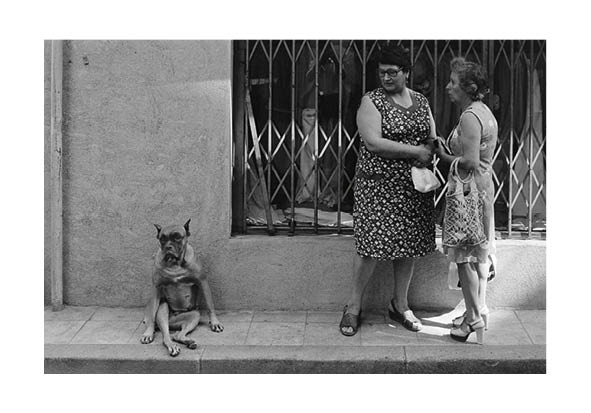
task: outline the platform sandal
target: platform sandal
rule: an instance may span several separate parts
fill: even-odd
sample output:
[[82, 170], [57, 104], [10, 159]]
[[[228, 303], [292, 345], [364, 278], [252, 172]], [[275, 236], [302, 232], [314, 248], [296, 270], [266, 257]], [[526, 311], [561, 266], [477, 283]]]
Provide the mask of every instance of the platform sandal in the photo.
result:
[[[347, 313], [348, 307], [346, 304], [343, 311], [343, 315], [339, 327], [341, 334], [348, 336], [353, 336], [357, 333], [359, 326], [359, 322], [361, 311], [356, 315], [351, 313]], [[343, 331], [343, 328], [347, 328], [345, 327], [349, 327], [353, 330], [351, 332], [347, 332]]]
[[[480, 309], [480, 313], [484, 322], [485, 327], [485, 330], [488, 330], [488, 324], [490, 311], [486, 305]], [[452, 326], [456, 328], [460, 326], [464, 321], [466, 317], [466, 313], [465, 311], [462, 315], [457, 317], [452, 320]]]
[[476, 332], [478, 344], [484, 344], [484, 322], [482, 318], [480, 318], [470, 323], [465, 320], [459, 327], [450, 329], [450, 335], [452, 339], [462, 342], [466, 342], [472, 332]]

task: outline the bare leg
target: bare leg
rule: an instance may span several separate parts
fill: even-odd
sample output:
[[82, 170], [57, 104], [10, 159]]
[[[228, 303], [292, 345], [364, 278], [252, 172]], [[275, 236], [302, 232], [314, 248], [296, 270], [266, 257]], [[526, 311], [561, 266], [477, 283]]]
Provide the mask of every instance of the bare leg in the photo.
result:
[[474, 271], [469, 263], [458, 263], [458, 273], [465, 302], [466, 308], [466, 318], [468, 322], [472, 322], [480, 318], [479, 295], [479, 278], [475, 270]]
[[394, 288], [394, 297], [393, 301], [397, 311], [402, 313], [403, 312], [409, 310], [408, 299], [408, 292], [414, 269], [414, 258], [402, 258], [393, 261], [394, 277], [395, 281]]
[[347, 303], [348, 309], [348, 313], [358, 314], [360, 312], [362, 297], [366, 287], [374, 272], [377, 260], [369, 257], [363, 257], [358, 254], [355, 254], [354, 263], [354, 268], [352, 278], [352, 286], [350, 298]]
[[476, 269], [478, 276], [479, 287], [478, 294], [478, 300], [480, 308], [486, 307], [486, 292], [488, 281], [488, 275], [490, 264], [488, 263], [482, 264], [480, 263], [476, 265]]
[[[347, 313], [351, 313], [356, 315], [360, 314], [362, 297], [366, 287], [374, 272], [377, 261], [376, 259], [368, 257], [363, 257], [358, 254], [355, 254], [354, 261], [354, 266], [351, 284], [352, 284], [350, 297], [347, 303]], [[344, 326], [343, 331], [347, 333], [353, 333], [353, 328]]]
[[170, 328], [173, 330], [181, 329], [172, 336], [172, 340], [184, 344], [191, 349], [197, 349], [197, 343], [186, 335], [190, 334], [197, 326], [200, 318], [200, 314], [197, 310], [171, 317], [170, 322]]
[[172, 342], [169, 331], [169, 311], [167, 303], [163, 302], [158, 308], [156, 316], [156, 322], [163, 335], [163, 344], [168, 350], [171, 356], [175, 357], [180, 353], [180, 349], [177, 345]]
[[410, 328], [414, 331], [418, 331], [422, 327], [420, 321], [409, 308], [408, 301], [408, 292], [414, 271], [415, 258], [401, 258], [393, 261], [394, 279], [394, 297], [389, 304], [389, 308], [403, 315], [404, 318], [412, 323], [412, 327], [405, 325], [406, 328]]

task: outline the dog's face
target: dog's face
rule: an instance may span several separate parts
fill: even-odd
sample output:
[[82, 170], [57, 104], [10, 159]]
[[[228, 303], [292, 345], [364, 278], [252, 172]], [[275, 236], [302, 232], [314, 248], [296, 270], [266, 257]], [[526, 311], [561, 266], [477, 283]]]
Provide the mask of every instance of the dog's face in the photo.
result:
[[164, 255], [164, 261], [172, 264], [179, 263], [184, 257], [188, 240], [190, 234], [189, 227], [190, 219], [183, 226], [179, 225], [173, 225], [162, 228], [159, 224], [154, 224], [158, 232], [156, 237], [159, 241], [161, 250]]

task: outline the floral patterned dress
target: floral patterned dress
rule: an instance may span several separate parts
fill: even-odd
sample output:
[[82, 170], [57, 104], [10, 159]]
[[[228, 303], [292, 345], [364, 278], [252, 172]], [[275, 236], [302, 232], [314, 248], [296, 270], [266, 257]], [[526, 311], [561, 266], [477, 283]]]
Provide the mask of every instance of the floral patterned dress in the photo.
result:
[[[356, 168], [356, 177], [354, 193], [354, 209], [353, 213], [355, 244], [357, 252], [362, 256], [385, 260], [425, 256], [435, 250], [435, 221], [433, 192], [421, 193], [414, 189], [411, 174], [411, 159], [387, 159], [369, 151], [362, 140]], [[428, 100], [419, 93], [409, 90], [413, 104], [408, 109], [398, 105], [388, 98], [383, 88], [379, 88], [366, 94], [380, 112], [382, 119], [382, 138], [410, 145], [418, 145], [430, 135]]]

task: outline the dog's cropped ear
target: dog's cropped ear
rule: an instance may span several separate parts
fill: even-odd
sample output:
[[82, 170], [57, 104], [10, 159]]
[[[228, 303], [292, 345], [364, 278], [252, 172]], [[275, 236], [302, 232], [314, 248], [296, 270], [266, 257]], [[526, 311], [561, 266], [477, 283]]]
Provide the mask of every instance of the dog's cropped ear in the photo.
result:
[[190, 234], [189, 228], [189, 224], [191, 220], [190, 218], [184, 225], [184, 226], [186, 233], [187, 238]]
[[159, 238], [162, 228], [161, 226], [157, 224], [153, 224], [157, 230], [157, 238]]

